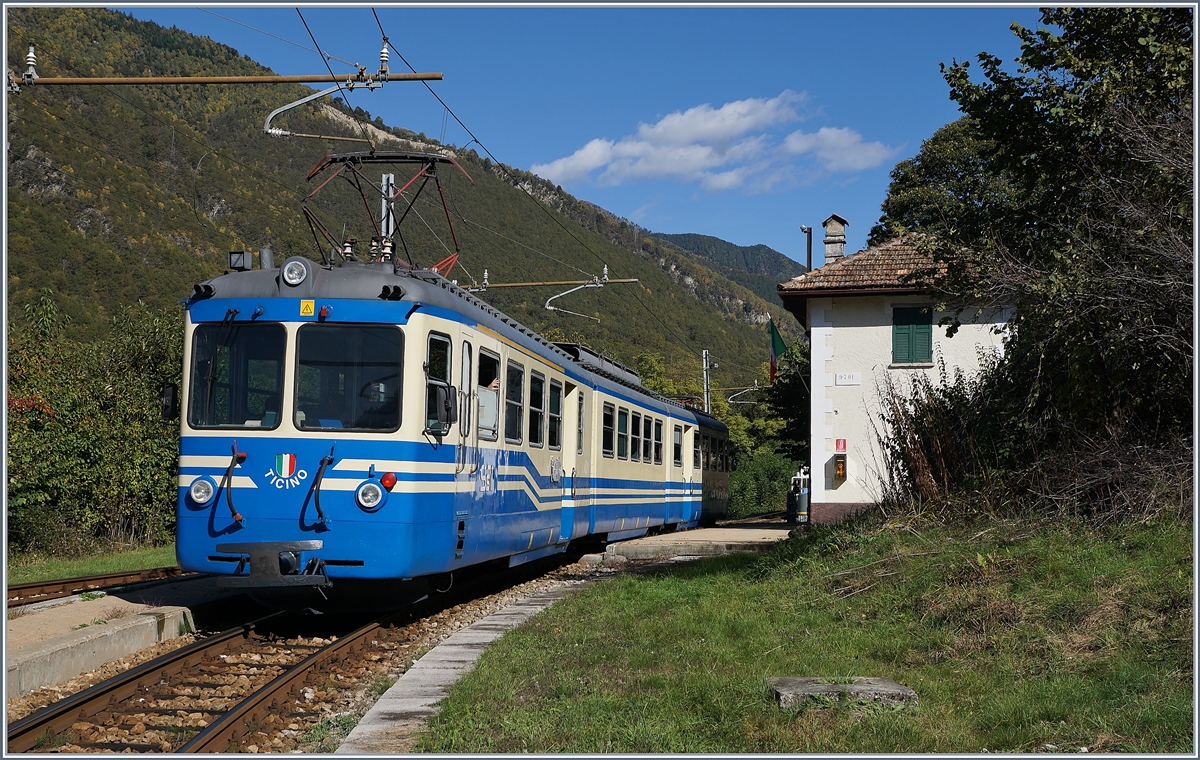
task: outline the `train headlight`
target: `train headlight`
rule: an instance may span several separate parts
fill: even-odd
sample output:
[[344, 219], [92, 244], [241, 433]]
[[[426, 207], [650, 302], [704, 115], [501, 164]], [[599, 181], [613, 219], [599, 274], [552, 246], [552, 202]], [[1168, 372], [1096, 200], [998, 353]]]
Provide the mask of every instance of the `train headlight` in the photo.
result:
[[296, 286], [302, 283], [306, 279], [308, 272], [308, 268], [301, 260], [293, 259], [285, 263], [281, 272], [284, 282], [291, 286]]
[[363, 483], [356, 489], [355, 496], [356, 501], [361, 508], [368, 511], [374, 511], [382, 506], [386, 498], [386, 492], [382, 486], [374, 480], [368, 480]]
[[194, 481], [188, 491], [189, 496], [193, 502], [199, 505], [204, 505], [211, 501], [215, 494], [216, 490], [216, 485], [210, 478], [201, 476]]

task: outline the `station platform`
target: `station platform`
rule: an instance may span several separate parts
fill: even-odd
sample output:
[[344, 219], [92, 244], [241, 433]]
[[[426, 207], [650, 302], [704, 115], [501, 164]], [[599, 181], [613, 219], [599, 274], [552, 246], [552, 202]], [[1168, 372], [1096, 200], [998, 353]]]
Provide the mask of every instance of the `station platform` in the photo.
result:
[[39, 602], [10, 610], [5, 629], [6, 667], [6, 698], [21, 696], [41, 687], [55, 685], [147, 648], [194, 631], [193, 609], [237, 594], [232, 590], [216, 589], [216, 578], [202, 577], [193, 580], [145, 584], [124, 589], [113, 589], [102, 594], [90, 593]]
[[775, 544], [788, 538], [790, 532], [800, 526], [786, 523], [782, 513], [774, 513], [750, 519], [720, 523], [716, 527], [685, 530], [611, 543], [606, 547], [606, 553], [611, 556], [619, 556], [631, 560], [648, 560], [690, 556], [702, 557], [739, 552], [768, 552]]

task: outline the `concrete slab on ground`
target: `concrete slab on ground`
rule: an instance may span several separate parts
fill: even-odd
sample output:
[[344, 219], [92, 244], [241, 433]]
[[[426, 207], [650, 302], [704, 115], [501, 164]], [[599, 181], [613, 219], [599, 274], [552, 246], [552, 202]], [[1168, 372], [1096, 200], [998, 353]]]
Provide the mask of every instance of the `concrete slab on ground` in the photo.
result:
[[700, 528], [645, 537], [611, 543], [605, 548], [608, 555], [622, 556], [631, 560], [662, 559], [678, 556], [711, 556], [739, 552], [767, 552], [777, 543], [786, 539], [797, 526], [787, 524], [781, 519], [777, 522], [756, 521], [741, 523], [732, 523], [710, 528]]
[[357, 755], [370, 754], [395, 754], [409, 752], [415, 745], [418, 733], [428, 718], [436, 714], [439, 709], [437, 703], [445, 699], [451, 686], [472, 668], [488, 644], [548, 607], [572, 589], [560, 588], [536, 594], [501, 610], [448, 637], [413, 664], [362, 718], [336, 751], [337, 754]]
[[887, 678], [871, 677], [857, 677], [846, 679], [847, 683], [837, 682], [833, 679], [826, 679], [811, 677], [779, 677], [766, 679], [781, 708], [789, 708], [806, 699], [821, 699], [872, 702], [890, 705], [916, 705], [919, 697], [912, 689]]

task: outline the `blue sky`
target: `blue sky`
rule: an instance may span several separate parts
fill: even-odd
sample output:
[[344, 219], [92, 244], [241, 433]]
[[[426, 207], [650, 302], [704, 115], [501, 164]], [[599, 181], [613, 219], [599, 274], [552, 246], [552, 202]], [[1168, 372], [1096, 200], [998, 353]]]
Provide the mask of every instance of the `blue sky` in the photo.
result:
[[[1020, 51], [1010, 23], [1037, 27], [1037, 7], [829, 7], [425, 8], [383, 5], [374, 7], [392, 44], [417, 71], [440, 71], [446, 79], [431, 86], [497, 160], [552, 179], [566, 190], [655, 232], [708, 234], [742, 245], [766, 244], [801, 262], [806, 257], [800, 224], [814, 226], [814, 266], [822, 264], [821, 222], [834, 212], [849, 220], [847, 251], [859, 250], [879, 215], [894, 163], [914, 155], [933, 131], [958, 117], [938, 64], [971, 59], [984, 50], [1010, 62]], [[208, 10], [177, 7], [119, 9], [225, 43], [281, 74], [319, 74], [325, 69], [319, 55], [270, 36], [313, 47], [296, 8], [207, 6]], [[377, 92], [351, 92], [349, 101], [386, 121], [464, 147], [471, 139], [420, 83], [394, 82]], [[382, 38], [370, 5], [300, 8], [322, 51], [376, 70]], [[349, 70], [347, 64], [331, 60], [335, 73]], [[393, 55], [392, 71], [408, 70]]]

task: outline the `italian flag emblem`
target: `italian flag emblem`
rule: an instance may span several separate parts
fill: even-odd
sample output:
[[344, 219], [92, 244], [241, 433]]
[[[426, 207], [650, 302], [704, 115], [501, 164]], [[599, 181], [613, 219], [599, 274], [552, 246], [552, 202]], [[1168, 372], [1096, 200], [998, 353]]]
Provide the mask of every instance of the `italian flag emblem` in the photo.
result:
[[289, 478], [296, 472], [296, 458], [294, 454], [285, 454], [277, 454], [275, 468], [278, 475], [282, 478]]

